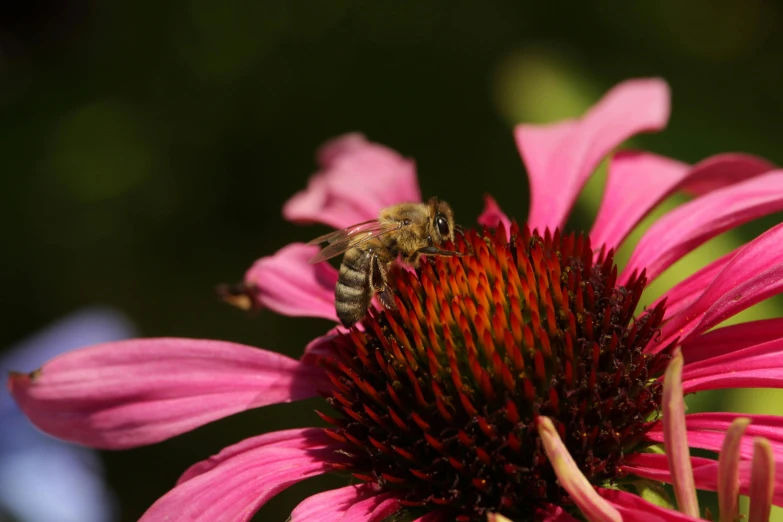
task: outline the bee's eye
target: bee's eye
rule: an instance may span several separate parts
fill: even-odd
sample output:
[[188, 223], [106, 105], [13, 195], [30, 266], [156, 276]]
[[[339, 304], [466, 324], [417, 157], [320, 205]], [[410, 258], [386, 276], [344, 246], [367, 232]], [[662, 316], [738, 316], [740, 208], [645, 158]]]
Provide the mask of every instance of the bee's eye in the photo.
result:
[[438, 215], [435, 220], [435, 224], [440, 234], [445, 237], [449, 236], [449, 226], [447, 221], [442, 215]]

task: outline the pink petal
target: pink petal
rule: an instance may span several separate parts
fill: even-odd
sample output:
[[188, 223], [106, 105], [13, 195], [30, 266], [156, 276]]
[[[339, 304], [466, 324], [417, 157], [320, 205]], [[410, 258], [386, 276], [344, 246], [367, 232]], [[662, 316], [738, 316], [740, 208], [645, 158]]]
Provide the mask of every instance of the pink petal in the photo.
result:
[[550, 229], [562, 226], [582, 187], [602, 159], [614, 148], [630, 137], [640, 132], [661, 130], [666, 124], [669, 116], [669, 88], [663, 80], [653, 78], [626, 81], [614, 87], [592, 108], [580, 119], [547, 126], [519, 125], [515, 131], [516, 140], [526, 166], [531, 186], [531, 209], [528, 222], [531, 228]]
[[[711, 466], [705, 466], [694, 471], [694, 478], [699, 489], [710, 491], [717, 491], [719, 486], [718, 483], [717, 462]], [[752, 471], [752, 461], [741, 461], [739, 464], [739, 474], [740, 494], [747, 496], [749, 494]], [[775, 492], [773, 496], [773, 503], [779, 506], [783, 505], [783, 474], [777, 474], [775, 477]]]
[[341, 522], [379, 522], [400, 510], [400, 505], [396, 498], [390, 493], [382, 493], [374, 487], [367, 485], [353, 485], [328, 491], [314, 495], [306, 499], [297, 506], [291, 514], [290, 522], [297, 522], [318, 521], [329, 522], [337, 520]]
[[496, 201], [489, 195], [484, 196], [485, 203], [484, 210], [477, 220], [478, 224], [493, 229], [501, 225], [503, 225], [507, 238], [511, 223], [509, 219], [506, 215], [500, 208]]
[[[620, 467], [625, 472], [636, 475], [640, 477], [662, 482], [672, 483], [672, 479], [667, 456], [664, 454], [642, 453], [631, 453], [625, 457], [624, 464]], [[717, 462], [711, 459], [699, 457], [690, 457], [691, 465], [695, 471], [702, 468], [714, 469], [717, 473]]]
[[668, 461], [672, 474], [674, 490], [680, 511], [694, 517], [699, 517], [699, 508], [693, 479], [685, 420], [685, 405], [683, 395], [682, 375], [683, 359], [679, 349], [675, 349], [673, 357], [666, 370], [664, 379], [662, 400], [664, 444]]
[[[692, 428], [689, 423], [687, 434], [687, 443], [689, 447], [694, 448], [705, 449], [710, 451], [719, 452], [724, 444], [729, 425], [728, 422], [722, 429], [718, 430], [697, 429]], [[739, 454], [744, 459], [751, 459], [753, 455], [753, 441], [750, 437], [751, 433], [748, 433], [748, 437], [742, 439], [739, 445]], [[663, 433], [660, 427], [656, 427], [645, 434], [645, 440], [651, 442], [663, 442], [664, 438]], [[777, 458], [783, 458], [783, 443], [780, 439], [781, 430], [777, 436], [777, 440], [770, 440], [773, 450]], [[731, 413], [734, 419], [738, 418], [739, 414]]]
[[704, 390], [734, 388], [783, 388], [783, 338], [729, 353], [688, 365], [683, 372], [683, 382], [685, 393], [693, 393]]
[[711, 263], [679, 283], [669, 290], [652, 304], [648, 307], [653, 309], [661, 300], [666, 300], [665, 320], [678, 314], [690, 306], [702, 295], [704, 291], [714, 280], [717, 276], [736, 255], [740, 249], [737, 249]]
[[421, 201], [414, 162], [401, 156], [396, 152], [381, 145], [369, 142], [360, 134], [346, 134], [324, 145], [318, 153], [318, 160], [321, 170], [311, 177], [306, 189], [294, 195], [284, 206], [283, 215], [287, 220], [303, 223], [323, 223], [338, 229], [347, 227], [353, 224], [376, 218], [381, 209], [402, 202]]
[[252, 408], [311, 397], [317, 386], [325, 386], [321, 369], [306, 365], [280, 354], [229, 342], [186, 339], [162, 338], [112, 342], [74, 351], [54, 359], [32, 374], [11, 374], [8, 387], [19, 406], [37, 427], [50, 434], [69, 441], [100, 448], [119, 449], [151, 444], [188, 431], [217, 419]]
[[310, 428], [263, 435], [243, 442], [236, 447], [230, 447], [212, 458], [200, 469], [200, 473], [193, 473], [156, 502], [142, 517], [140, 522], [149, 522], [163, 520], [170, 522], [202, 522], [223, 521], [240, 522], [249, 520], [260, 507], [275, 495], [289, 486], [312, 476], [324, 473], [328, 468], [324, 461], [332, 454], [328, 441], [320, 429]]
[[775, 168], [769, 162], [751, 155], [732, 153], [717, 155], [706, 159], [691, 168], [686, 164], [647, 152], [625, 151], [618, 153], [611, 159], [603, 201], [591, 233], [592, 245], [605, 245], [609, 248], [618, 248], [633, 228], [654, 208], [668, 196], [681, 189], [699, 195], [757, 176]]
[[687, 364], [693, 364], [708, 359], [732, 353], [742, 349], [761, 344], [777, 339], [783, 339], [783, 319], [779, 318], [747, 322], [724, 327], [713, 330], [701, 335], [689, 337], [683, 344], [681, 348]]
[[684, 343], [689, 336], [696, 335], [709, 329], [745, 309], [779, 292], [783, 282], [783, 225], [779, 225], [771, 229], [740, 249], [737, 253], [705, 290], [698, 299], [670, 319], [663, 325], [662, 334], [658, 342], [647, 347], [654, 350], [658, 347], [665, 346], [678, 336]]
[[[644, 478], [671, 483], [671, 478], [665, 455], [646, 453], [636, 453], [627, 456], [622, 469], [631, 474]], [[718, 485], [718, 479], [717, 475], [718, 465], [714, 460], [696, 457], [691, 457], [694, 470], [694, 480], [698, 489], [713, 491], [717, 491]], [[741, 461], [739, 471], [741, 494], [748, 495], [752, 470], [752, 461]], [[773, 499], [774, 505], [783, 505], [783, 473], [776, 473], [775, 478], [775, 493]]]
[[601, 496], [608, 500], [621, 514], [624, 522], [692, 522], [701, 521], [700, 518], [690, 516], [671, 509], [668, 509], [649, 502], [636, 495], [619, 490], [609, 489], [598, 489]]
[[292, 243], [271, 256], [260, 258], [245, 274], [245, 283], [256, 306], [268, 308], [283, 315], [296, 316], [322, 317], [336, 322], [337, 318], [335, 310], [334, 293], [338, 275], [337, 270], [326, 262], [310, 264], [309, 260], [319, 251], [319, 247], [297, 243]]
[[757, 176], [775, 169], [775, 165], [760, 157], [741, 153], [726, 153], [713, 156], [698, 163], [689, 174], [687, 178], [682, 185], [682, 190], [694, 195], [702, 195], [726, 186]]
[[225, 448], [215, 455], [191, 465], [178, 479], [177, 486], [193, 478], [208, 472], [225, 462], [252, 451], [263, 448], [292, 449], [306, 449], [317, 447], [328, 446], [332, 441], [321, 430], [314, 428], [297, 428], [272, 432], [246, 439], [236, 444]]
[[[747, 436], [760, 437], [764, 437], [778, 443], [783, 443], [783, 416], [773, 415], [755, 415], [741, 414], [742, 417], [751, 418], [751, 422], [746, 431]], [[688, 429], [693, 431], [702, 430], [708, 430], [725, 432], [733, 421], [740, 415], [736, 413], [726, 412], [705, 412], [703, 413], [694, 413], [686, 416], [686, 422]]]
[[701, 244], [723, 232], [739, 226], [752, 220], [778, 211], [783, 210], [783, 171], [774, 171], [713, 192], [680, 206], [663, 217], [650, 227], [637, 245], [620, 279], [621, 284], [625, 283], [633, 272], [646, 269], [648, 281], [653, 280], [675, 262]]
[[630, 232], [650, 211], [675, 190], [690, 170], [690, 166], [684, 163], [650, 153], [633, 151], [623, 151], [614, 155], [609, 164], [608, 176], [602, 203], [590, 234], [591, 243], [595, 248], [605, 244], [609, 248], [618, 248]]
[[614, 508], [598, 495], [592, 485], [579, 469], [561, 439], [552, 421], [548, 418], [541, 416], [538, 422], [538, 432], [542, 442], [549, 461], [553, 468], [561, 485], [568, 493], [572, 500], [588, 520], [592, 522], [622, 522], [622, 517]]

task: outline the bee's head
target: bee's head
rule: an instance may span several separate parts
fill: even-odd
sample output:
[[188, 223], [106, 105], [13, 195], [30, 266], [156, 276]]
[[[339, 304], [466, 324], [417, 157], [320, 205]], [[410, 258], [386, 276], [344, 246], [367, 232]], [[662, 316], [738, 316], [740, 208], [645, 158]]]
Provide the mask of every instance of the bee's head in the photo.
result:
[[431, 218], [430, 228], [431, 230], [431, 237], [434, 245], [439, 245], [448, 240], [454, 241], [455, 225], [453, 212], [447, 203], [436, 198], [431, 198], [428, 204]]

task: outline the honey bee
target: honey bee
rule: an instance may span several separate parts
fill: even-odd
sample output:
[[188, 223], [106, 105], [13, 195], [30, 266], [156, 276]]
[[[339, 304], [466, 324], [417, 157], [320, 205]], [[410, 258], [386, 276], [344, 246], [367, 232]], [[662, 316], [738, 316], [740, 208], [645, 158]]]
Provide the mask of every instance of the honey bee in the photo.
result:
[[443, 250], [438, 247], [447, 240], [454, 241], [455, 224], [452, 210], [446, 202], [433, 198], [425, 203], [404, 203], [382, 209], [377, 219], [357, 224], [313, 239], [309, 244], [328, 243], [309, 263], [318, 263], [344, 253], [335, 292], [335, 303], [337, 315], [343, 325], [348, 328], [364, 317], [373, 296], [377, 296], [382, 305], [390, 310], [395, 308], [394, 296], [389, 281], [389, 269], [393, 261], [399, 257], [401, 261], [415, 268], [423, 255], [460, 256], [458, 252]]

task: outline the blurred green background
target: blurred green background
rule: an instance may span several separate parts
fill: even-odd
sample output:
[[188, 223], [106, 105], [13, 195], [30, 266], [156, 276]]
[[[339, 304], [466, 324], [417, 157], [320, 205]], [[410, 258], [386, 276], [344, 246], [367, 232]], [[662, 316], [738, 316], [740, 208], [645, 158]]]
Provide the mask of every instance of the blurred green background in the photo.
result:
[[[481, 193], [491, 192], [509, 214], [523, 220], [528, 208], [527, 182], [510, 132], [513, 124], [579, 115], [615, 83], [630, 77], [657, 75], [669, 80], [673, 93], [672, 119], [665, 133], [635, 138], [633, 145], [692, 162], [722, 151], [746, 151], [782, 164], [783, 5], [773, 2], [718, 1], [588, 2], [350, 1], [189, 0], [117, 2], [39, 0], [0, 7], [0, 231], [3, 237], [0, 347], [5, 347], [66, 313], [90, 304], [108, 304], [125, 312], [145, 336], [184, 336], [231, 340], [298, 355], [307, 342], [331, 326], [325, 320], [284, 318], [268, 312], [249, 316], [215, 300], [215, 284], [238, 281], [253, 260], [295, 240], [307, 240], [325, 229], [294, 226], [281, 220], [281, 206], [314, 172], [314, 151], [323, 141], [347, 131], [358, 131], [415, 159], [424, 196], [437, 195], [451, 202], [463, 224], [471, 224], [482, 209]], [[316, 422], [312, 402], [245, 413], [149, 448], [102, 454], [125, 521], [135, 520], [192, 464], [249, 435]], [[777, 222], [781, 216], [771, 216], [710, 243], [671, 270], [650, 295]], [[783, 413], [779, 395], [752, 393], [729, 396], [704, 395], [698, 406]], [[264, 508], [257, 520], [282, 520], [309, 491], [337, 481], [316, 480], [292, 488]], [[590, 183], [570, 224], [587, 230], [600, 200], [601, 177]], [[779, 299], [757, 307], [742, 318], [782, 315]]]

